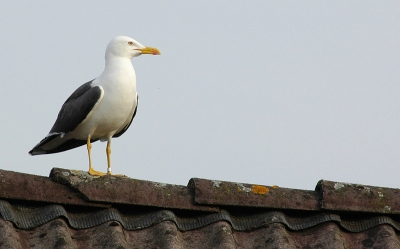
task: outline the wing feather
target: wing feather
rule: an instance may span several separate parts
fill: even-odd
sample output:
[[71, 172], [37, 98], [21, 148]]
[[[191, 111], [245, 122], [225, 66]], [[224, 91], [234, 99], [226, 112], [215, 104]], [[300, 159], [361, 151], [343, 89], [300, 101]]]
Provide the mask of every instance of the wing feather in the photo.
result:
[[55, 122], [48, 135], [29, 152], [29, 154], [33, 155], [55, 153], [71, 149], [85, 144], [87, 141], [71, 139], [73, 140], [68, 140], [54, 148], [50, 149], [43, 149], [42, 147], [56, 139], [62, 138], [65, 134], [74, 130], [77, 126], [83, 122], [96, 104], [101, 100], [103, 89], [99, 86], [90, 86], [93, 80], [84, 84], [75, 90], [65, 102], [62, 107]]

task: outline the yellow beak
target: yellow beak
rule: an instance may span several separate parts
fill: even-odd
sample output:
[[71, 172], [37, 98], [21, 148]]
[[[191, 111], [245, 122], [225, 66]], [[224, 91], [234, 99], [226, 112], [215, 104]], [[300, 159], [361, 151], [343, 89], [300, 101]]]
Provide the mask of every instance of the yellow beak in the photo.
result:
[[160, 55], [160, 51], [156, 48], [150, 47], [146, 47], [141, 49], [136, 49], [142, 52], [142, 54], [147, 54]]

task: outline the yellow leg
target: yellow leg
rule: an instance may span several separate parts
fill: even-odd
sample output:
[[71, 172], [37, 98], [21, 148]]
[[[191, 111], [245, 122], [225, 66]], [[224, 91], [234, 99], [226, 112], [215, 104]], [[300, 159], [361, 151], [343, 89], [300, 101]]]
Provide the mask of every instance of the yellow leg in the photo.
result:
[[106, 175], [105, 173], [94, 170], [92, 166], [91, 154], [91, 150], [92, 146], [90, 142], [90, 135], [87, 140], [87, 146], [89, 161], [89, 172], [87, 172], [91, 175], [96, 176], [102, 176]]
[[106, 150], [107, 158], [108, 167], [107, 170], [107, 174], [109, 175], [113, 174], [111, 172], [111, 137], [107, 142]]
[[116, 175], [112, 174], [111, 167], [111, 138], [109, 138], [107, 142], [106, 150], [107, 158], [108, 167], [107, 170], [107, 175], [111, 175], [119, 177], [125, 177], [125, 175], [118, 174]]

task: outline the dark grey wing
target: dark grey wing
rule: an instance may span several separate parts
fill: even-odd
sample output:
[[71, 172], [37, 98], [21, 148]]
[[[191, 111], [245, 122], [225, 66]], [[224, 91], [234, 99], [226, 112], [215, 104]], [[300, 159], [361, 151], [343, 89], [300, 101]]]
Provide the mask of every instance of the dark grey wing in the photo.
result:
[[40, 148], [60, 136], [74, 130], [87, 116], [91, 111], [95, 105], [100, 99], [102, 95], [102, 90], [100, 86], [91, 87], [92, 80], [84, 84], [74, 91], [68, 99], [64, 103], [53, 126], [50, 131], [48, 136], [47, 136], [28, 153], [32, 155], [55, 153], [71, 149], [85, 144], [87, 141], [71, 139], [66, 141], [57, 147], [49, 149]]
[[93, 80], [84, 84], [74, 91], [71, 95], [65, 102], [62, 107], [54, 124], [49, 133], [66, 133], [74, 130], [87, 116], [91, 111], [100, 98], [102, 93], [102, 89], [98, 86], [92, 87], [91, 84]]
[[137, 95], [137, 100], [135, 109], [131, 119], [129, 123], [119, 132], [113, 135], [115, 136], [112, 137], [118, 137], [125, 133], [126, 131], [130, 126], [136, 114], [138, 105], [138, 97]]

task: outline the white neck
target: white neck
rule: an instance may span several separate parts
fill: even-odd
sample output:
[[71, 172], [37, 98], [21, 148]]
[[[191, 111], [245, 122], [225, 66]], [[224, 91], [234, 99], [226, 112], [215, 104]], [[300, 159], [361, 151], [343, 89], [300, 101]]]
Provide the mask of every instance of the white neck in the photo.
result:
[[111, 58], [107, 58], [105, 63], [105, 67], [101, 77], [114, 78], [114, 77], [121, 78], [121, 76], [124, 78], [136, 79], [136, 77], [134, 69], [131, 60], [127, 58], [115, 57]]

